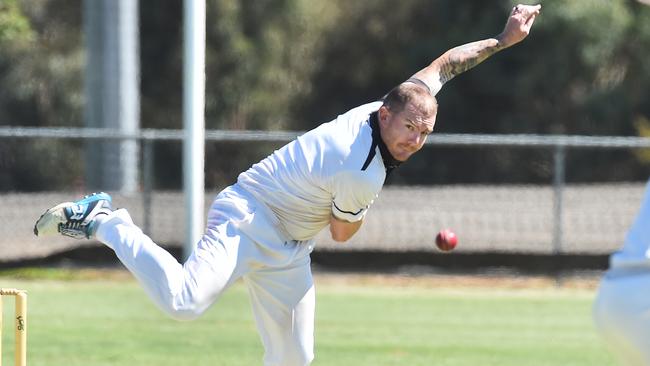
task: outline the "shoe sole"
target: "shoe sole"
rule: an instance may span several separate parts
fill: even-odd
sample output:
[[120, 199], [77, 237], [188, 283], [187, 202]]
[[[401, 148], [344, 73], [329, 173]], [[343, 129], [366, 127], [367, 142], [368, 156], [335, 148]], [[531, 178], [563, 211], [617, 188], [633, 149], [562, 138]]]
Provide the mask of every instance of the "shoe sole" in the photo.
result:
[[45, 211], [40, 217], [37, 221], [34, 227], [34, 234], [37, 236], [48, 236], [55, 235], [59, 234], [59, 224], [65, 223], [67, 220], [64, 212], [64, 208], [74, 204], [73, 202], [64, 202]]

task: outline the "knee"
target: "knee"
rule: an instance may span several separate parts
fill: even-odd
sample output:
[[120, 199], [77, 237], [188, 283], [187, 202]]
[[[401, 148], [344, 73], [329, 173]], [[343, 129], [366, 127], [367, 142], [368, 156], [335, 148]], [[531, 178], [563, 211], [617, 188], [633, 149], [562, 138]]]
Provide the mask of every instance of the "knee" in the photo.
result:
[[190, 321], [199, 318], [205, 311], [207, 307], [197, 303], [194, 299], [182, 296], [175, 296], [160, 305], [161, 310], [174, 320], [183, 321]]
[[182, 321], [190, 321], [194, 320], [198, 318], [202, 315], [202, 311], [198, 311], [194, 308], [190, 307], [177, 307], [173, 306], [166, 306], [162, 307], [163, 312], [164, 312], [170, 317], [175, 320]]
[[169, 316], [173, 319], [179, 321], [191, 321], [196, 319], [200, 317], [201, 315], [202, 314], [194, 311], [183, 309], [176, 309], [171, 311], [166, 311]]

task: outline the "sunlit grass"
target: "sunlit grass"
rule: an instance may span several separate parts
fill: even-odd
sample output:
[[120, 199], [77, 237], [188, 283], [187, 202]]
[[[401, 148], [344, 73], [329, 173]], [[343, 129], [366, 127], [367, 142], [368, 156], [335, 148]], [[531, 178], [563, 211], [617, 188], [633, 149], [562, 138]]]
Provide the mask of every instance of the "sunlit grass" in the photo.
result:
[[[388, 276], [385, 281], [360, 276], [353, 280], [333, 280], [331, 276], [317, 276], [316, 347], [316, 366], [343, 365], [614, 365], [613, 360], [592, 328], [590, 312], [593, 289], [572, 289], [537, 286], [531, 288], [494, 285], [489, 287], [481, 285], [459, 286], [452, 283], [440, 287], [439, 281], [400, 281]], [[263, 353], [256, 331], [244, 285], [238, 284], [231, 289], [200, 319], [190, 322], [180, 322], [169, 319], [152, 304], [128, 273], [121, 271], [58, 269], [31, 269], [0, 273], [0, 286], [25, 288], [28, 292], [28, 356], [30, 365], [64, 366], [87, 365], [260, 365]], [[3, 343], [3, 363], [12, 364], [13, 341], [7, 323], [12, 317], [13, 303], [5, 299], [5, 329]]]

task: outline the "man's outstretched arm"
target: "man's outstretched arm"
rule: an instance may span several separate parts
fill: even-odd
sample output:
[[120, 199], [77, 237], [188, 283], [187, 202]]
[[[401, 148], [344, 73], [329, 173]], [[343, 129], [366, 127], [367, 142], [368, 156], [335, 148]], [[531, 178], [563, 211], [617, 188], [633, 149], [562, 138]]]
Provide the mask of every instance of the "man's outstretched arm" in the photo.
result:
[[456, 76], [472, 68], [499, 51], [520, 42], [528, 35], [536, 17], [540, 13], [541, 5], [516, 5], [510, 14], [503, 32], [496, 37], [469, 43], [450, 49], [412, 77], [422, 80], [427, 84], [434, 95], [438, 93], [444, 84]]

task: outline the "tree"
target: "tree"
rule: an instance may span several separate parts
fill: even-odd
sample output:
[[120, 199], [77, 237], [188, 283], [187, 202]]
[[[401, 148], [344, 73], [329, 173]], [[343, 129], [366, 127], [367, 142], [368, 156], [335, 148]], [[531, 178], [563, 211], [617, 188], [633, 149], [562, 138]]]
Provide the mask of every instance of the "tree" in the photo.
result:
[[[76, 1], [61, 2], [30, 0], [4, 0], [0, 6], [0, 47], [4, 50], [0, 54], [0, 125], [25, 126], [46, 126], [81, 125], [81, 73], [83, 61], [80, 38], [80, 3]], [[77, 143], [69, 141], [37, 140], [14, 140], [0, 145], [0, 190], [33, 190], [54, 189], [65, 186], [69, 187], [79, 174], [79, 165], [75, 163]]]

